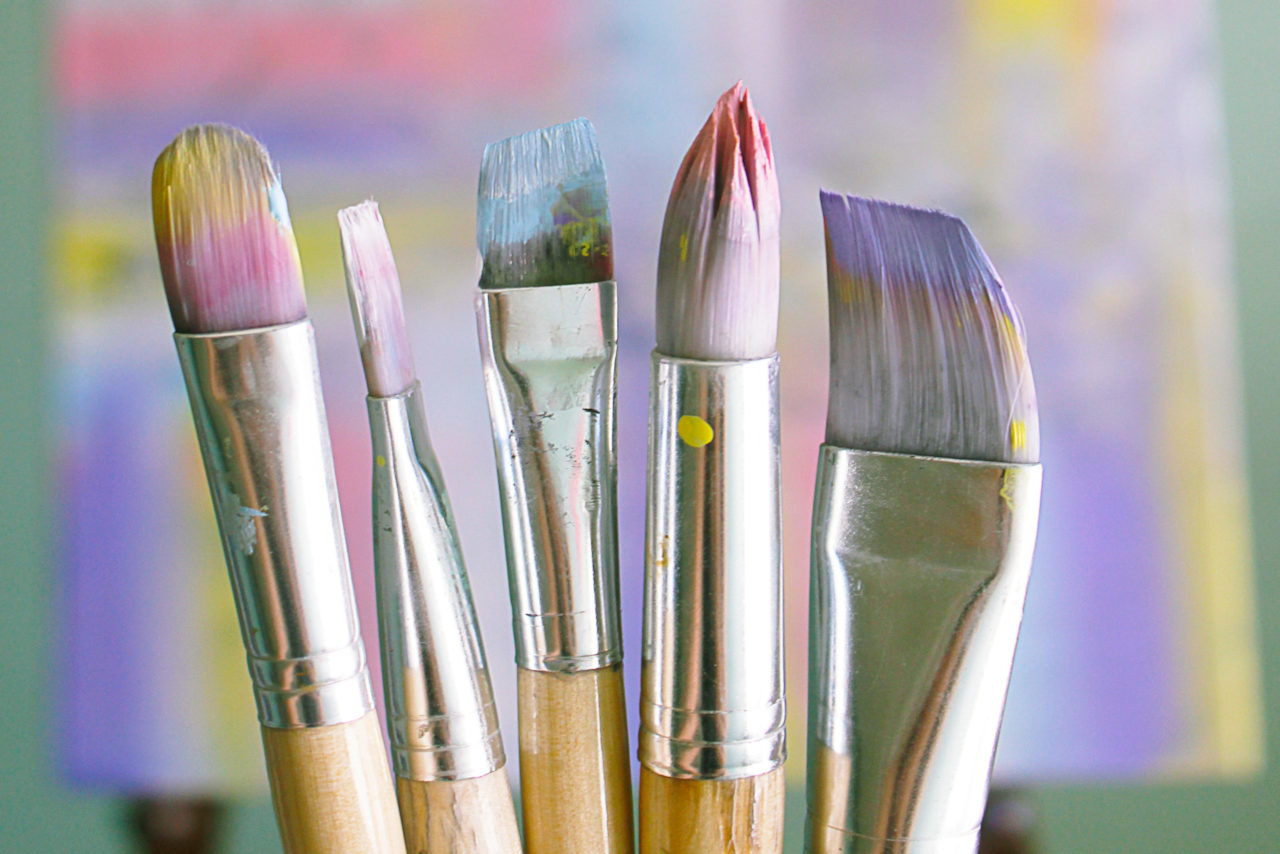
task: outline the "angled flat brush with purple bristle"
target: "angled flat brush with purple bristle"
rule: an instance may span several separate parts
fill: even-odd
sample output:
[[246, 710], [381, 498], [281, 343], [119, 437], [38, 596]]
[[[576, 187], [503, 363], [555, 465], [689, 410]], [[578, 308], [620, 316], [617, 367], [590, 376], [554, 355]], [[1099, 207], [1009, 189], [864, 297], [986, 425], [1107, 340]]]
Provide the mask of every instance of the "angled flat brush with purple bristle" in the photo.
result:
[[336, 854], [355, 851], [401, 854], [405, 851], [360, 637], [340, 515], [312, 330], [307, 319], [300, 264], [278, 175], [262, 145], [244, 132], [222, 125], [200, 125], [184, 131], [157, 159], [153, 176], [153, 213], [158, 253], [181, 362], [248, 655], [276, 813], [285, 850], [294, 854]]
[[807, 850], [819, 854], [924, 851], [946, 854], [974, 854], [1035, 543], [1041, 479], [1038, 416], [1021, 317], [985, 253], [963, 221], [940, 212], [824, 192], [820, 199], [826, 227], [831, 359], [826, 443], [820, 449], [812, 536], [810, 647]]

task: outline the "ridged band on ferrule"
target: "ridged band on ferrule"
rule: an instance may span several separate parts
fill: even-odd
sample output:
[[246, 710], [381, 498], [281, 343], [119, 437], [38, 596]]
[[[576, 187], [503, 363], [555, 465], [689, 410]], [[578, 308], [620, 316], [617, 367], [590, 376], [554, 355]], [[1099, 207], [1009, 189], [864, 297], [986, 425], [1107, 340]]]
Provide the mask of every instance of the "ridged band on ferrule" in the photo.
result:
[[821, 447], [815, 495], [812, 549], [809, 670], [808, 851], [827, 853], [967, 854], [975, 849], [1021, 619], [1038, 519], [1041, 473], [1040, 465], [961, 461]]
[[525, 669], [562, 672], [600, 669], [622, 660], [622, 643], [618, 593], [616, 502], [616, 285], [612, 281], [592, 284], [485, 289], [477, 297], [480, 346], [498, 470], [518, 666]]
[[441, 472], [430, 444], [417, 383], [409, 392], [391, 397], [368, 397], [367, 402], [373, 449], [373, 531], [384, 688], [394, 771], [401, 778], [426, 781], [464, 779], [484, 776], [504, 766], [505, 758], [492, 691], [466, 572]]
[[774, 357], [737, 363], [687, 361], [654, 353], [651, 373], [641, 713], [639, 756], [643, 765], [663, 776], [691, 779], [730, 779], [764, 774], [785, 760], [785, 703], [783, 689], [779, 463], [778, 358]]
[[325, 726], [357, 720], [373, 708], [341, 521], [312, 329], [307, 320], [281, 326], [227, 334], [175, 335], [234, 594], [261, 724], [278, 728]]

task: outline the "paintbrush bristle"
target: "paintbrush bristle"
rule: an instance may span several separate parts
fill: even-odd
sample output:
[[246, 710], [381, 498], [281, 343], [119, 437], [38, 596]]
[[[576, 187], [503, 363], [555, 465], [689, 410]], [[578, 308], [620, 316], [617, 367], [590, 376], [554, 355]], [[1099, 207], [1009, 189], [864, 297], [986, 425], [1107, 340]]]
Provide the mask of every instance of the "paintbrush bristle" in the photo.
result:
[[208, 333], [237, 331], [294, 322], [307, 316], [299, 258], [279, 177], [264, 146], [243, 131], [224, 125], [199, 125], [186, 129], [159, 156], [154, 167], [152, 187], [153, 219], [161, 270], [175, 330], [181, 333]]
[[610, 215], [604, 167], [593, 126], [583, 117], [574, 121], [514, 136], [486, 146], [480, 174], [477, 213], [477, 242], [483, 261], [480, 284], [484, 288], [579, 284], [612, 280], [613, 274]]
[[830, 318], [831, 366], [826, 442], [844, 448], [996, 462], [1038, 462], [1040, 425], [1021, 318], [981, 246], [963, 221], [947, 214], [825, 192], [820, 193], [826, 233]]
[[350, 301], [369, 394], [373, 396], [388, 397], [407, 391], [416, 380], [403, 311], [401, 288], [392, 252], [378, 206], [374, 201], [342, 209], [338, 214], [343, 258]]
[[735, 361], [766, 357], [776, 350], [779, 297], [779, 238], [780, 200], [769, 135], [763, 119], [756, 114], [745, 86], [740, 81], [721, 97], [684, 158], [672, 188], [664, 220], [659, 254], [656, 316], [657, 348], [663, 354], [690, 359]]

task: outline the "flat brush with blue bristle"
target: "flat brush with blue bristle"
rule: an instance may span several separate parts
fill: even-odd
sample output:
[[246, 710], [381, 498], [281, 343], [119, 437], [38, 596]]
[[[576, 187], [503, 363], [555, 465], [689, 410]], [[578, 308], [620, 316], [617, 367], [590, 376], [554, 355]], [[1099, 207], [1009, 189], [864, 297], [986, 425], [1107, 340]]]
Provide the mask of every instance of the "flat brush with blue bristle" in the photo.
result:
[[481, 349], [500, 485], [518, 670], [520, 768], [526, 848], [532, 854], [567, 851], [627, 854], [633, 849], [630, 767], [621, 662], [622, 652], [617, 569], [615, 411], [617, 327], [610, 220], [603, 164], [591, 123], [582, 119], [498, 141], [486, 147], [478, 186], [477, 241], [483, 261], [478, 302]]

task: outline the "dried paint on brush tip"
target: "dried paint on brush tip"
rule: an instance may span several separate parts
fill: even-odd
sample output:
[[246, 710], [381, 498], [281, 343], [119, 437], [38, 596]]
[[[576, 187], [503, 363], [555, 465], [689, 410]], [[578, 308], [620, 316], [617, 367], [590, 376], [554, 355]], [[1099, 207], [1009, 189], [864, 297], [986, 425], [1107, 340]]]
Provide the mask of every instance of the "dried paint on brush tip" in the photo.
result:
[[416, 380], [403, 310], [401, 287], [391, 247], [378, 206], [371, 200], [342, 210], [338, 213], [343, 258], [349, 297], [369, 393], [374, 396], [392, 396], [408, 390]]
[[480, 176], [477, 209], [477, 244], [483, 260], [480, 287], [519, 287], [591, 283], [613, 279], [612, 235], [605, 171], [594, 128], [584, 117], [573, 121], [517, 135], [485, 146]]
[[677, 173], [665, 215], [660, 246], [656, 313], [658, 350], [667, 355], [706, 360], [741, 360], [768, 357], [776, 348], [779, 289], [779, 245], [780, 199], [769, 134], [764, 121], [756, 112], [746, 88], [740, 81], [721, 96], [687, 153]]
[[821, 197], [826, 235], [829, 296], [831, 356], [827, 442], [845, 448], [997, 462], [1038, 462], [1039, 426], [1034, 386], [1021, 317], [977, 239], [961, 220], [943, 213], [823, 191]]
[[254, 138], [230, 125], [196, 125], [182, 132], [159, 156], [154, 167], [152, 186], [153, 220], [161, 270], [175, 330], [182, 333], [230, 332], [294, 322], [307, 316], [301, 268], [280, 178], [265, 148]]

